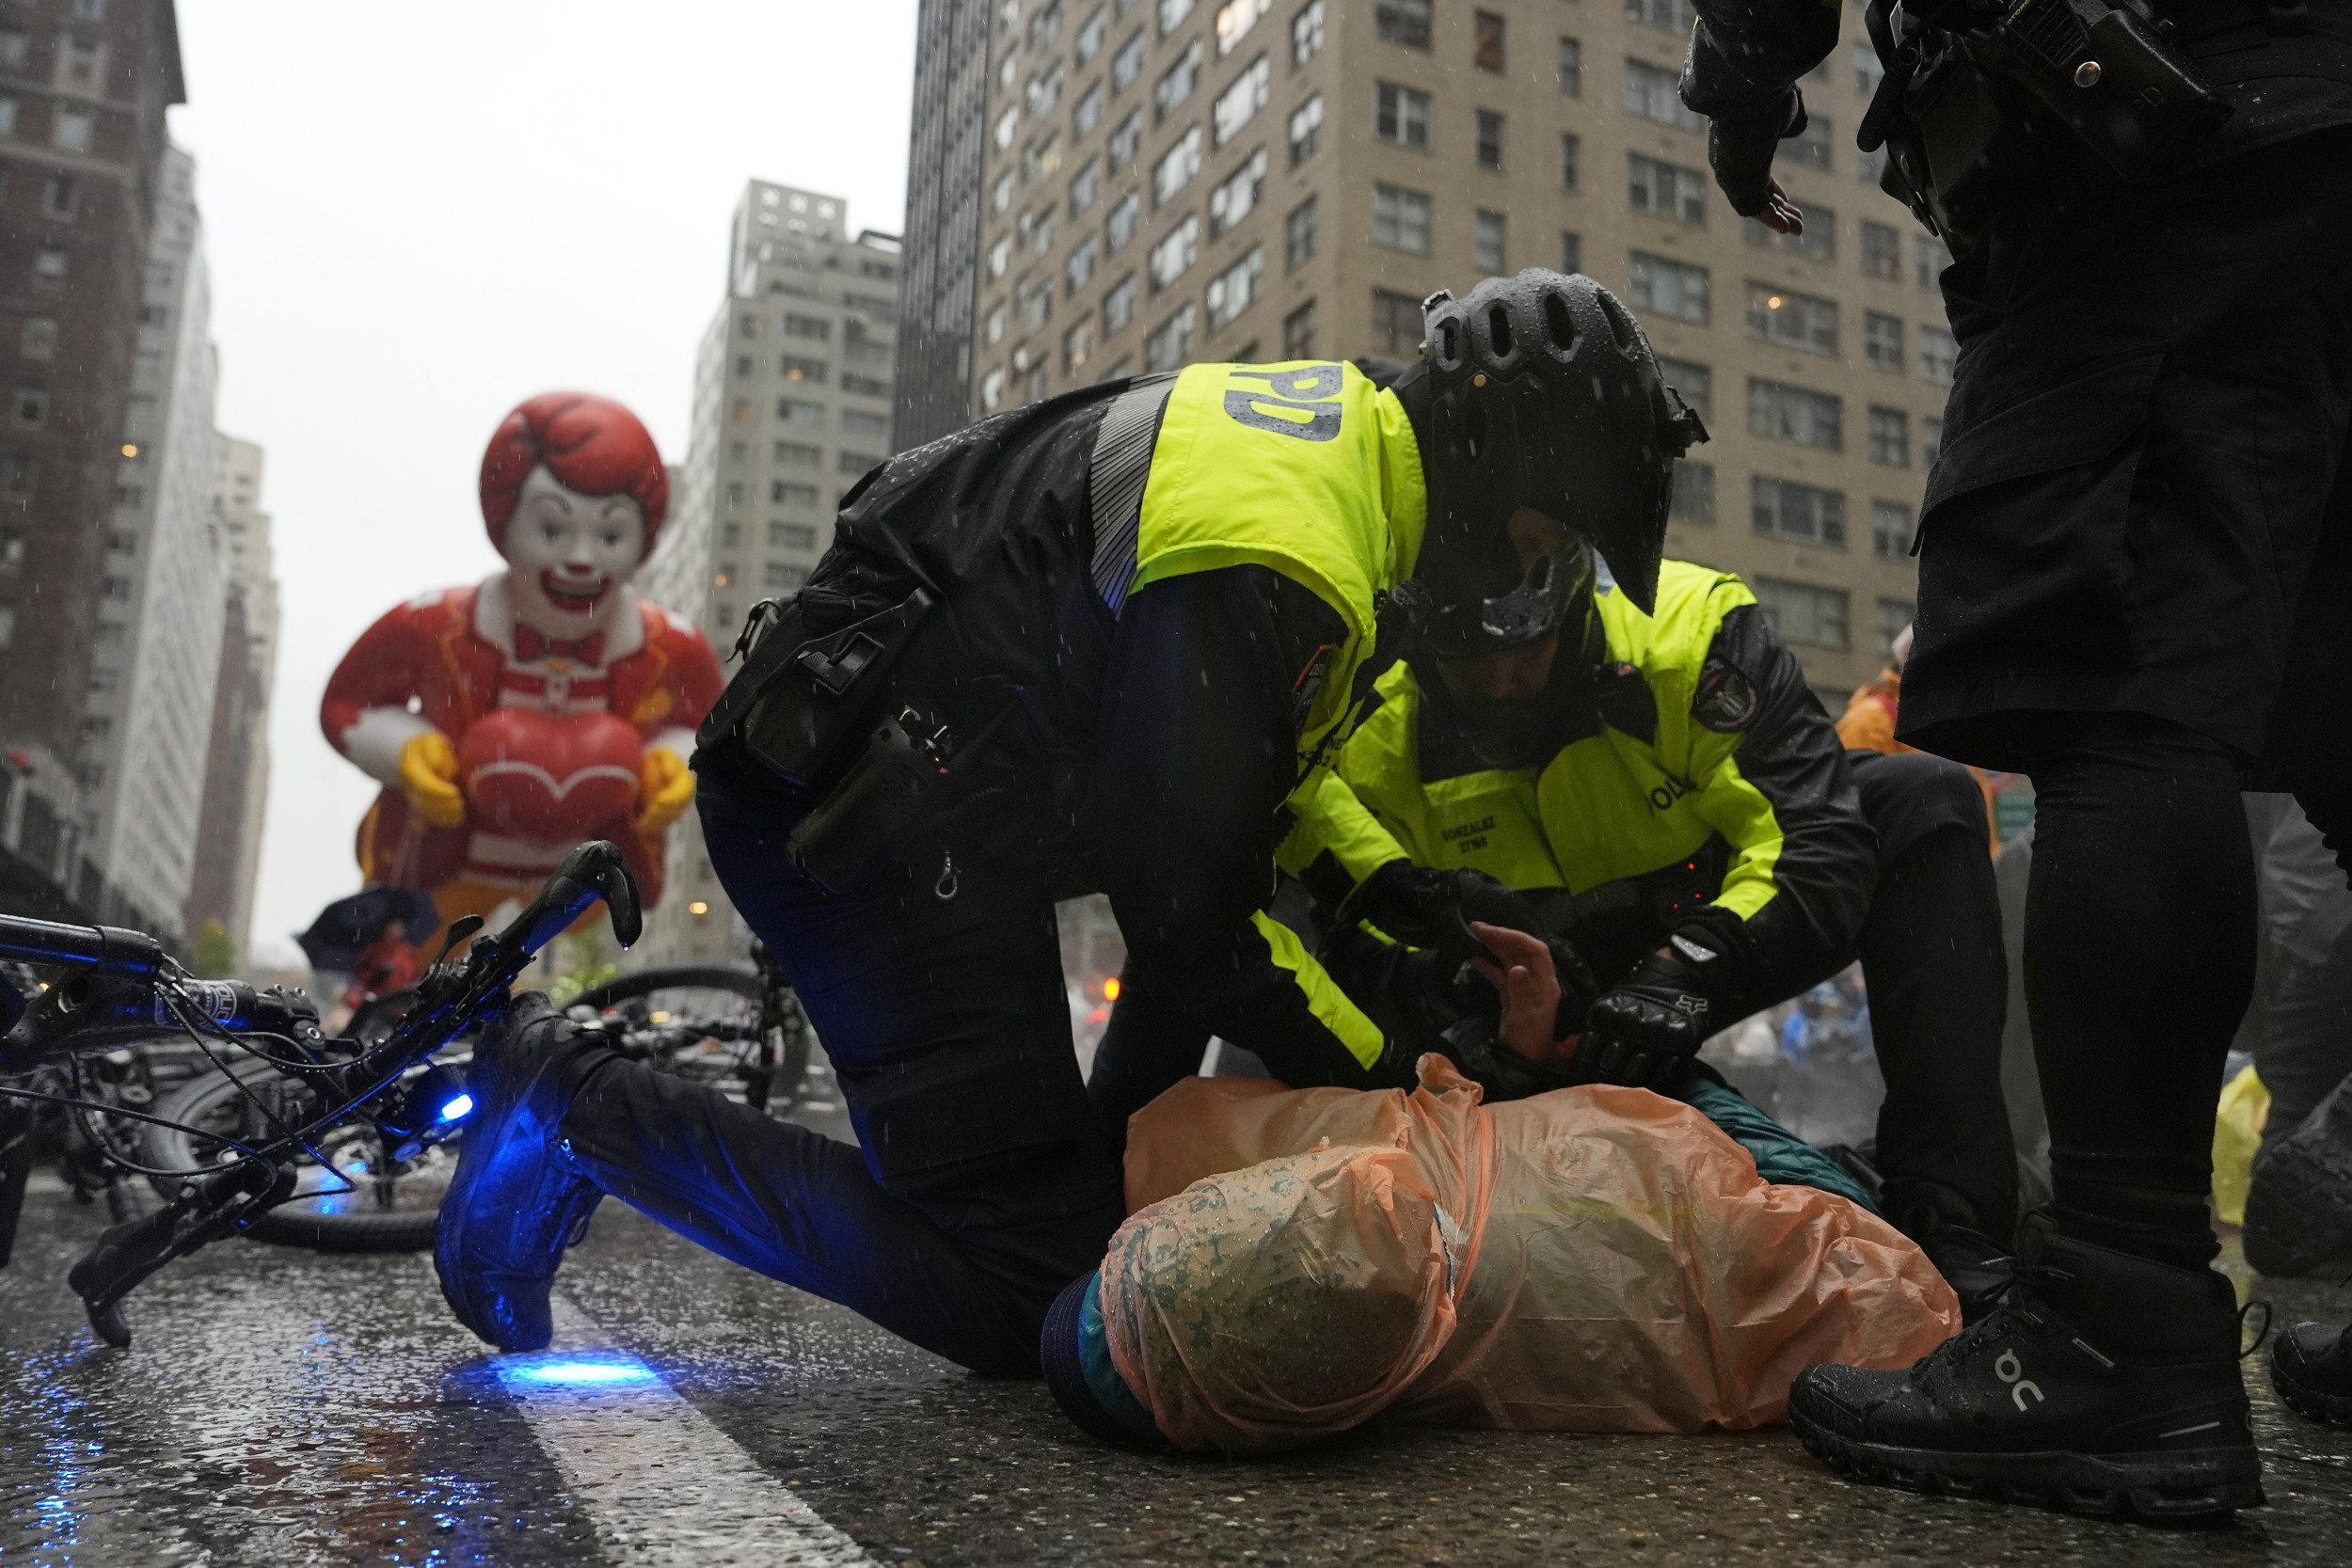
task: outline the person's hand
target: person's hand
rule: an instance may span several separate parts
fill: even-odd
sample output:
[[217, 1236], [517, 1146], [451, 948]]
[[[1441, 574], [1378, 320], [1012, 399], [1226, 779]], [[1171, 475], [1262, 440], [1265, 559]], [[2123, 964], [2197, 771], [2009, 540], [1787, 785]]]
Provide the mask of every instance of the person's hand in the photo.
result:
[[448, 736], [437, 730], [427, 730], [404, 743], [396, 764], [402, 791], [414, 811], [430, 826], [446, 829], [461, 827], [466, 821], [466, 799], [456, 781], [461, 770], [455, 748]]
[[1576, 1055], [1580, 1040], [1572, 1034], [1558, 1038], [1562, 990], [1550, 947], [1543, 941], [1520, 931], [1476, 921], [1470, 927], [1490, 955], [1471, 959], [1472, 966], [1493, 985], [1502, 997], [1502, 1015], [1497, 1035], [1504, 1046], [1530, 1062], [1556, 1069], [1564, 1067]]
[[641, 766], [639, 801], [632, 824], [639, 836], [650, 839], [665, 832], [692, 803], [697, 781], [683, 758], [668, 747], [654, 746], [644, 751]]
[[1643, 961], [1624, 982], [1598, 999], [1589, 1011], [1580, 1070], [1594, 1081], [1662, 1090], [1677, 1079], [1710, 1034], [1727, 1021], [1714, 1018], [1713, 994], [1723, 987], [1709, 967], [1724, 964], [1724, 957], [1699, 941], [1677, 933], [1665, 947]]
[[1472, 933], [1472, 923], [1482, 921], [1528, 932], [1545, 929], [1542, 919], [1527, 899], [1489, 874], [1469, 868], [1438, 870], [1397, 859], [1378, 867], [1342, 904], [1335, 918], [1342, 924], [1364, 922], [1396, 942], [1436, 951], [1456, 965], [1485, 958], [1486, 949]]
[[1771, 172], [1777, 143], [1804, 130], [1807, 120], [1801, 96], [1793, 87], [1785, 106], [1756, 117], [1710, 119], [1707, 153], [1717, 182], [1737, 214], [1753, 217], [1779, 233], [1802, 234], [1804, 215]]

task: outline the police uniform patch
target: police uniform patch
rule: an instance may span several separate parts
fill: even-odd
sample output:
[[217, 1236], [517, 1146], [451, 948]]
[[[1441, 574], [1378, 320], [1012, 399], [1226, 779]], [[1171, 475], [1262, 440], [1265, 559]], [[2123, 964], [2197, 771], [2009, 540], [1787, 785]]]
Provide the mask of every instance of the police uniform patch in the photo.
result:
[[1756, 718], [1762, 702], [1753, 682], [1731, 664], [1719, 658], [1711, 658], [1703, 666], [1692, 705], [1692, 716], [1702, 727], [1719, 733], [1732, 734], [1745, 731]]

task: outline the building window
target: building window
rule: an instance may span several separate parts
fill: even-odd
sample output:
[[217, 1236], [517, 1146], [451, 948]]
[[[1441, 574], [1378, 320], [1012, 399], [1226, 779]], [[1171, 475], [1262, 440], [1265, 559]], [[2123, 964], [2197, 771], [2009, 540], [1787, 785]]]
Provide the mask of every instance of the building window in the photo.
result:
[[1158, 18], [1160, 35], [1164, 38], [1173, 31], [1193, 9], [1197, 0], [1159, 0]]
[[1189, 214], [1162, 239], [1152, 246], [1147, 256], [1147, 269], [1152, 292], [1156, 293], [1170, 286], [1185, 272], [1198, 257], [1200, 227], [1199, 215]]
[[1018, 125], [1019, 108], [1016, 103], [1006, 107], [995, 122], [993, 134], [994, 144], [999, 150], [1009, 149]]
[[1433, 209], [1430, 197], [1422, 193], [1379, 183], [1375, 188], [1372, 237], [1375, 244], [1425, 255], [1431, 248]]
[[787, 591], [795, 590], [804, 585], [808, 577], [807, 568], [781, 562], [770, 561], [763, 564], [763, 584], [770, 589]]
[[1317, 197], [1311, 197], [1291, 212], [1285, 219], [1285, 254], [1286, 271], [1293, 271], [1315, 255], [1317, 246], [1319, 204]]
[[102, 597], [114, 600], [128, 600], [132, 595], [132, 584], [130, 579], [124, 577], [111, 576], [103, 578], [102, 584]]
[[883, 461], [881, 457], [846, 450], [836, 453], [836, 468], [839, 473], [853, 476], [861, 476]]
[[1014, 176], [1009, 170], [998, 176], [992, 188], [991, 208], [992, 213], [1002, 213], [1010, 205], [1015, 190]]
[[1375, 31], [1382, 40], [1425, 51], [1430, 48], [1432, 26], [1432, 0], [1375, 0]]
[[1924, 234], [1914, 234], [1916, 284], [1923, 290], [1934, 290], [1941, 271], [1953, 261], [1950, 252], [1939, 237]]
[[1903, 410], [1872, 405], [1868, 413], [1869, 457], [1873, 462], [1899, 467], [1908, 467], [1910, 460], [1909, 426], [1908, 416]]
[[1581, 138], [1575, 134], [1563, 134], [1560, 138], [1560, 166], [1562, 185], [1567, 189], [1576, 189], [1580, 183]]
[[1795, 136], [1785, 139], [1780, 145], [1777, 155], [1786, 158], [1798, 165], [1826, 171], [1833, 167], [1831, 146], [1831, 121], [1817, 112], [1808, 110], [1806, 127]]
[[1130, 111], [1106, 140], [1106, 155], [1109, 169], [1114, 171], [1131, 166], [1135, 161], [1139, 148], [1141, 130], [1140, 110]]
[[22, 72], [26, 69], [29, 52], [29, 34], [20, 26], [0, 27], [0, 71]]
[[55, 247], [43, 247], [36, 252], [33, 270], [36, 282], [46, 285], [60, 284], [67, 278], [69, 271], [69, 255], [65, 249]]
[[1265, 103], [1270, 94], [1271, 67], [1267, 57], [1262, 54], [1213, 103], [1212, 117], [1216, 143], [1221, 147], [1238, 134]]
[[34, 317], [26, 320], [21, 331], [20, 352], [23, 358], [37, 361], [47, 361], [54, 358], [58, 337], [57, 324], [53, 318]]
[[1581, 97], [1581, 42], [1575, 38], [1562, 37], [1558, 41], [1556, 78], [1560, 91], [1565, 96]]
[[1883, 191], [1883, 178], [1887, 163], [1887, 150], [1883, 144], [1880, 148], [1866, 151], [1857, 151], [1857, 172], [1860, 182]]
[[1629, 293], [1632, 305], [1638, 309], [1704, 325], [1709, 320], [1709, 278], [1706, 268], [1635, 250], [1629, 257]]
[[1376, 346], [1392, 357], [1408, 359], [1418, 353], [1426, 333], [1420, 299], [1411, 295], [1375, 288], [1373, 293], [1373, 328]]
[[1894, 642], [1915, 621], [1915, 604], [1912, 600], [1881, 598], [1877, 602], [1878, 625], [1878, 651], [1883, 656], [1891, 657]]
[[1708, 182], [1703, 171], [1661, 161], [1637, 153], [1629, 153], [1629, 194], [1634, 211], [1649, 213], [1692, 225], [1703, 225], [1707, 212]]
[[1253, 246], [1245, 257], [1210, 280], [1205, 298], [1210, 330], [1220, 330], [1240, 317], [1258, 299], [1263, 267], [1263, 246]]
[[1564, 230], [1561, 235], [1561, 271], [1572, 275], [1583, 272], [1581, 233]]
[[1695, 11], [1691, 0], [1626, 0], [1626, 15], [1645, 25], [1687, 39], [1695, 21]]
[[1216, 238], [1236, 226], [1253, 211], [1262, 196], [1267, 164], [1266, 153], [1261, 149], [1254, 151], [1223, 182], [1212, 190], [1209, 203], [1211, 236]]
[[1922, 418], [1921, 434], [1921, 458], [1924, 465], [1933, 465], [1940, 455], [1945, 422], [1941, 416], [1927, 416]]
[[1041, 329], [1051, 319], [1052, 284], [1049, 277], [1025, 278], [1015, 287], [1012, 304], [1015, 316], [1025, 333]]
[[1430, 95], [1397, 84], [1379, 82], [1375, 88], [1375, 135], [1378, 138], [1421, 150], [1428, 149], [1434, 103]]
[[815, 445], [797, 441], [780, 440], [773, 443], [773, 461], [786, 466], [816, 467], [821, 464], [821, 449]]
[[1901, 274], [1900, 234], [1894, 227], [1865, 219], [1861, 225], [1862, 269], [1867, 276], [1899, 280]]
[[783, 319], [783, 330], [787, 336], [804, 338], [818, 341], [830, 341], [833, 324], [827, 320], [787, 313]]
[[1100, 51], [1105, 40], [1109, 20], [1108, 6], [1100, 4], [1081, 25], [1073, 40], [1073, 53], [1076, 63], [1082, 66], [1091, 61]]
[[1874, 96], [1883, 73], [1883, 67], [1872, 43], [1866, 40], [1852, 43], [1850, 54], [1857, 93], [1866, 99]]
[[44, 217], [57, 221], [71, 221], [78, 213], [79, 182], [74, 176], [57, 173], [49, 176], [43, 185], [42, 211]]
[[1689, 523], [1709, 525], [1716, 521], [1716, 475], [1712, 465], [1677, 458], [1673, 467], [1670, 515], [1675, 519]]
[[1130, 192], [1107, 213], [1105, 224], [1106, 252], [1115, 255], [1132, 240], [1139, 225], [1140, 214], [1139, 193]]
[[14, 609], [9, 607], [0, 607], [0, 649], [5, 649], [12, 645], [16, 615]]
[[1099, 193], [1101, 166], [1100, 155], [1089, 158], [1071, 182], [1068, 197], [1068, 212], [1073, 218], [1078, 216], [1093, 204]]
[[1097, 236], [1089, 234], [1074, 246], [1066, 259], [1064, 267], [1066, 295], [1074, 295], [1088, 285], [1095, 269], [1098, 247]]
[[1836, 396], [1780, 382], [1751, 377], [1748, 383], [1748, 432], [1758, 438], [1807, 446], [1829, 451], [1842, 451], [1842, 400]]
[[1481, 10], [1473, 14], [1473, 64], [1478, 70], [1501, 73], [1505, 68], [1505, 20], [1502, 15]]
[[1754, 217], [1744, 217], [1741, 221], [1744, 238], [1752, 245], [1773, 245], [1805, 260], [1827, 263], [1836, 261], [1836, 222], [1834, 211], [1808, 201], [1805, 210], [1805, 220], [1802, 233], [1788, 234], [1780, 233]]
[[1131, 272], [1106, 291], [1102, 308], [1103, 328], [1106, 336], [1119, 332], [1135, 318], [1137, 294], [1137, 276]]
[[1849, 646], [1849, 595], [1843, 591], [1766, 578], [1752, 578], [1749, 583], [1768, 622], [1784, 643], [1840, 650]]
[[1062, 357], [1065, 374], [1076, 377], [1090, 360], [1093, 345], [1093, 330], [1090, 323], [1083, 322], [1065, 331], [1062, 342]]
[[1025, 104], [1031, 117], [1042, 117], [1057, 106], [1064, 87], [1065, 73], [1063, 65], [1057, 60], [1049, 70], [1031, 78], [1025, 88]]
[[1957, 353], [1955, 341], [1951, 333], [1943, 328], [1922, 325], [1918, 331], [1918, 358], [1921, 376], [1931, 383], [1949, 386], [1953, 379]]
[[1272, 8], [1273, 0], [1228, 0], [1216, 13], [1214, 29], [1220, 56], [1230, 54], [1243, 39]]
[[[38, 487], [40, 467], [36, 458], [20, 454], [10, 454], [0, 465], [0, 489], [10, 497], [23, 498], [32, 496]], [[22, 560], [23, 539], [10, 534], [8, 538], [9, 553], [3, 563], [15, 564]]]
[[1073, 111], [1073, 141], [1085, 138], [1100, 122], [1106, 102], [1106, 91], [1104, 84], [1098, 79], [1079, 99]]
[[1185, 101], [1197, 86], [1204, 54], [1201, 41], [1197, 39], [1182, 52], [1155, 82], [1153, 92], [1156, 119], [1163, 120]]
[[56, 112], [53, 126], [53, 144], [59, 150], [75, 152], [89, 151], [94, 116], [90, 112], [83, 109], [59, 107]]
[[1312, 0], [1294, 16], [1291, 27], [1293, 67], [1301, 67], [1322, 51], [1325, 40], [1325, 0]]
[[[1902, 559], [1910, 553], [1914, 531], [1912, 509], [1907, 504], [1880, 500], [1873, 503], [1872, 515], [1874, 553], [1883, 558]], [[1911, 617], [1905, 615], [1905, 625]]]
[[1752, 478], [1752, 525], [1755, 532], [1802, 543], [1843, 548], [1845, 545], [1845, 498], [1843, 493], [1757, 474]]
[[1121, 91], [1134, 83], [1141, 71], [1146, 44], [1145, 33], [1139, 28], [1120, 49], [1114, 56], [1110, 70], [1113, 92]]
[[1711, 394], [1711, 369], [1705, 365], [1661, 356], [1658, 364], [1661, 379], [1681, 395], [1685, 403], [1706, 421], [1711, 422], [1713, 416]]
[[22, 387], [15, 389], [11, 399], [11, 418], [17, 426], [28, 429], [38, 429], [45, 424], [48, 401], [47, 390], [38, 388]]
[[824, 404], [810, 401], [787, 398], [778, 401], [777, 419], [786, 423], [818, 428], [824, 424]]
[[1001, 366], [991, 370], [982, 377], [979, 389], [979, 400], [983, 413], [992, 413], [1002, 404], [1006, 381], [1006, 372]]
[[1704, 132], [1707, 120], [1683, 106], [1678, 90], [1678, 73], [1671, 69], [1630, 57], [1626, 60], [1625, 108], [1634, 115], [1684, 132]]
[[1057, 134], [1046, 135], [1042, 140], [1025, 144], [1020, 156], [1021, 178], [1024, 184], [1033, 183], [1056, 172], [1061, 164]]
[[1002, 341], [1008, 323], [1008, 312], [1006, 305], [998, 304], [990, 309], [983, 318], [983, 337], [986, 344], [993, 345]]
[[1902, 370], [1904, 357], [1904, 325], [1900, 317], [1867, 310], [1865, 314], [1865, 347], [1867, 362], [1878, 369], [1899, 372]]
[[1507, 222], [1504, 213], [1482, 209], [1475, 214], [1473, 264], [1490, 277], [1505, 274], [1506, 230]]
[[1323, 100], [1319, 93], [1308, 99], [1289, 119], [1288, 129], [1291, 166], [1295, 167], [1316, 152], [1319, 143], [1319, 129], [1323, 119]]
[[1197, 308], [1188, 303], [1146, 338], [1144, 353], [1146, 373], [1175, 370], [1183, 365], [1191, 353], [1197, 323]]
[[1290, 360], [1309, 359], [1314, 356], [1315, 336], [1315, 301], [1310, 300], [1284, 316], [1282, 325], [1284, 358]]
[[1837, 353], [1836, 307], [1832, 300], [1798, 293], [1750, 280], [1745, 319], [1750, 335], [1805, 351], [1832, 356]]
[[1200, 128], [1196, 124], [1186, 131], [1154, 164], [1151, 172], [1155, 209], [1166, 204], [1184, 187], [1200, 169], [1202, 156], [1202, 139]]
[[13, 98], [0, 97], [0, 136], [14, 136], [16, 129], [19, 107], [17, 101]]
[[1503, 167], [1504, 117], [1501, 112], [1483, 110], [1476, 111], [1475, 131], [1476, 162], [1483, 168], [1499, 171]]

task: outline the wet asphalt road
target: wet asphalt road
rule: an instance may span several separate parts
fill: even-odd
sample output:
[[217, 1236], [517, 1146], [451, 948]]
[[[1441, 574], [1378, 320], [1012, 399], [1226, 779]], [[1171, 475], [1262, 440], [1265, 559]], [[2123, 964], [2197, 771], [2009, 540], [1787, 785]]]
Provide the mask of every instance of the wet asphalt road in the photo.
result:
[[[1039, 1385], [980, 1382], [828, 1305], [726, 1265], [611, 1203], [563, 1275], [557, 1353], [538, 1358], [494, 1358], [448, 1319], [424, 1256], [325, 1257], [236, 1241], [169, 1268], [130, 1299], [137, 1339], [126, 1354], [94, 1339], [62, 1277], [102, 1222], [56, 1190], [31, 1196], [14, 1264], [0, 1279], [0, 1562], [103, 1564], [645, 1563], [1511, 1563], [1593, 1562], [2312, 1564], [2352, 1561], [2352, 1434], [2328, 1433], [2280, 1411], [2249, 1361], [2270, 1503], [2217, 1528], [2162, 1530], [1847, 1485], [1809, 1460], [1785, 1432], [1694, 1438], [1569, 1438], [1382, 1429], [1279, 1462], [1227, 1463], [1111, 1450], [1070, 1427]], [[2290, 1281], [2263, 1287], [2283, 1317], [2352, 1314], [2352, 1292]]]

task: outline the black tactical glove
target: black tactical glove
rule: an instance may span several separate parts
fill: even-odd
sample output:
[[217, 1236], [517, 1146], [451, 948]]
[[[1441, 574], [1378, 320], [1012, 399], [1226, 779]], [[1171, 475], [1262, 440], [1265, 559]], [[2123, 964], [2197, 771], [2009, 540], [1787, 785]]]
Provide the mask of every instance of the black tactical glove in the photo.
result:
[[1664, 1091], [1677, 1084], [1708, 1037], [1732, 1021], [1716, 1015], [1718, 1002], [1737, 992], [1740, 962], [1718, 932], [1695, 926], [1674, 933], [1664, 949], [1643, 960], [1626, 980], [1595, 1002], [1572, 1066], [1581, 1081], [1616, 1084]]
[[1792, 87], [1783, 106], [1754, 117], [1714, 119], [1709, 121], [1707, 154], [1717, 182], [1735, 211], [1745, 217], [1758, 215], [1773, 205], [1772, 167], [1778, 141], [1804, 132], [1808, 122], [1800, 91]]
[[1528, 900], [1493, 876], [1471, 868], [1432, 869], [1401, 859], [1385, 863], [1357, 886], [1340, 907], [1335, 917], [1340, 925], [1367, 924], [1391, 938], [1412, 946], [1432, 949], [1457, 966], [1488, 954], [1469, 927], [1473, 921], [1513, 928], [1542, 938], [1549, 927]]

